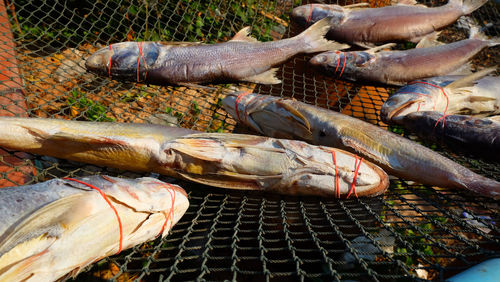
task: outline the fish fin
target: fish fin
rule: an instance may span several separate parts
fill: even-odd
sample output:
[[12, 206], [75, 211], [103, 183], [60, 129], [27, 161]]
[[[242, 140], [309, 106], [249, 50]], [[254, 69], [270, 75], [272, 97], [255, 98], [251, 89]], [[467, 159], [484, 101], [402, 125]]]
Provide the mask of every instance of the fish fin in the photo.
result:
[[259, 42], [258, 40], [250, 35], [251, 27], [247, 26], [248, 27], [245, 27], [236, 33], [232, 39], [229, 41], [234, 41], [253, 42]]
[[384, 49], [391, 48], [397, 45], [395, 44], [397, 43], [388, 43], [386, 44], [374, 47], [365, 51], [365, 52], [373, 54], [380, 51]]
[[33, 274], [30, 268], [39, 258], [48, 252], [48, 248], [55, 242], [56, 238], [48, 238], [42, 234], [38, 238], [23, 242], [7, 253], [0, 258], [0, 280], [5, 281], [27, 281]]
[[159, 44], [175, 47], [173, 46], [180, 47], [185, 47], [201, 45], [205, 45], [205, 43], [201, 42], [174, 42], [176, 41], [169, 42], [163, 41]]
[[332, 51], [344, 49], [351, 47], [347, 44], [343, 44], [325, 39], [324, 37], [329, 30], [331, 26], [329, 17], [322, 19], [311, 26], [300, 34], [296, 36], [304, 41], [304, 48], [303, 52], [308, 53], [313, 53], [327, 51]]
[[282, 82], [275, 76], [278, 69], [278, 68], [272, 68], [269, 70], [256, 75], [240, 79], [244, 81], [257, 83], [264, 84], [278, 84]]
[[218, 88], [207, 86], [201, 85], [194, 83], [176, 83], [180, 86], [188, 87], [193, 88], [199, 88], [209, 90], [219, 90]]
[[480, 71], [476, 72], [454, 81], [451, 83], [445, 86], [445, 88], [450, 89], [456, 89], [471, 86], [473, 86], [475, 81], [495, 71], [497, 67], [493, 67], [491, 68], [487, 68]]
[[484, 34], [481, 30], [481, 27], [477, 25], [474, 25], [470, 27], [470, 31], [469, 38], [472, 39], [477, 39], [482, 40], [487, 42], [489, 47], [500, 45], [500, 38], [496, 37], [490, 38]]
[[303, 116], [302, 113], [301, 113], [293, 107], [289, 105], [281, 100], [277, 101], [276, 104], [280, 106], [290, 113], [295, 120], [299, 121], [301, 125], [307, 129], [309, 132], [311, 129], [311, 127], [309, 122], [306, 117]]
[[369, 7], [369, 3], [363, 2], [365, 3], [359, 3], [343, 6], [341, 7], [344, 9], [349, 9], [358, 8]]
[[460, 66], [456, 69], [446, 75], [469, 75], [473, 73], [472, 70], [472, 63], [469, 61]]
[[29, 128], [31, 127], [21, 125], [21, 127], [28, 131], [31, 135], [42, 140], [63, 141], [67, 141], [83, 143], [98, 144], [106, 144], [123, 145], [127, 145], [127, 143], [123, 141], [109, 138], [81, 135], [62, 132], [57, 132], [53, 134], [34, 128]]
[[462, 9], [463, 14], [466, 15], [470, 14], [474, 11], [482, 6], [489, 1], [487, 0], [459, 0], [456, 2], [460, 2]]
[[7, 252], [14, 248], [16, 245], [42, 235], [49, 237], [58, 237], [72, 224], [75, 216], [85, 216], [85, 212], [81, 209], [88, 208], [82, 206], [82, 199], [85, 197], [81, 194], [75, 194], [55, 201], [48, 204], [26, 216], [24, 219], [14, 226], [8, 229], [5, 234], [10, 234], [0, 241], [0, 254]]
[[[482, 102], [493, 101], [497, 100], [497, 99], [493, 97], [481, 96], [469, 96], [468, 99], [471, 102]], [[477, 114], [476, 116], [478, 116]]]
[[377, 47], [375, 44], [367, 42], [352, 42], [356, 45], [363, 48], [368, 49], [374, 48]]
[[394, 5], [418, 5], [417, 1], [415, 0], [392, 0], [390, 1], [391, 3], [389, 4]]
[[438, 41], [438, 38], [440, 34], [440, 31], [435, 31], [421, 38], [415, 48], [424, 48], [433, 47], [437, 46], [444, 45], [444, 43]]
[[57, 141], [66, 141], [82, 143], [100, 145], [120, 145], [125, 146], [129, 144], [124, 141], [110, 138], [102, 137], [98, 137], [87, 135], [82, 135], [74, 134], [63, 132], [57, 132], [49, 137], [48, 140]]

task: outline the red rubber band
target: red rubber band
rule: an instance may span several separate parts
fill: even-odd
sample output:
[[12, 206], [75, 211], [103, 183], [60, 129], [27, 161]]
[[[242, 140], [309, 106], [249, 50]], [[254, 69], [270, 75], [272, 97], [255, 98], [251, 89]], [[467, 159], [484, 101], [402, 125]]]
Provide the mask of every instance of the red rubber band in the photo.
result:
[[[352, 185], [351, 183], [351, 187], [347, 196], [346, 199], [350, 197], [351, 193], [354, 192], [354, 194], [357, 198], [358, 197], [355, 189], [355, 185], [357, 176], [359, 172], [359, 169], [363, 160], [363, 158], [356, 156], [355, 165], [355, 170]], [[358, 162], [358, 158], [359, 160], [359, 165]]]
[[418, 106], [416, 112], [419, 112], [421, 104], [421, 102], [418, 102]]
[[[174, 211], [175, 201], [175, 190], [173, 186], [171, 184], [167, 183], [154, 182], [154, 183], [162, 185], [169, 193], [172, 199], [172, 204], [171, 208], [169, 212], [166, 216], [166, 219], [164, 223], [158, 236], [160, 236], [163, 232], [169, 219], [172, 218], [171, 222], [170, 223], [170, 229], [172, 228], [173, 224]], [[173, 194], [172, 196], [171, 190], [173, 190]], [[170, 189], [166, 186], [168, 185], [170, 188]]]
[[[443, 88], [437, 85], [422, 81], [416, 81], [408, 83], [410, 84], [414, 84], [418, 83], [435, 87], [441, 90], [442, 94], [445, 96], [446, 100], [446, 105], [445, 109], [443, 113], [443, 117], [439, 118], [435, 125], [435, 127], [436, 127], [440, 120], [443, 119], [443, 123], [442, 127], [444, 128], [445, 123], [445, 119], [447, 115], [446, 113], [449, 105], [449, 98]], [[435, 110], [435, 105], [434, 108]]]
[[339, 179], [337, 164], [336, 159], [335, 151], [332, 150], [331, 152], [334, 164], [335, 170], [335, 181], [334, 194], [338, 197], [336, 198], [340, 198], [340, 194]]
[[244, 96], [251, 94], [252, 93], [248, 91], [240, 94], [239, 94], [235, 102], [235, 110], [238, 121], [240, 122], [242, 121], [239, 114], [239, 110], [238, 107], [239, 103]]
[[342, 52], [344, 53], [344, 61], [342, 69], [340, 74], [338, 78], [341, 78], [342, 75], [346, 65], [347, 57], [346, 52]]
[[312, 18], [313, 8], [313, 4], [310, 4], [310, 12], [306, 22], [306, 25], [309, 24]]
[[[111, 55], [108, 66], [108, 75], [111, 79], [111, 69], [112, 59], [112, 55]], [[112, 49], [112, 45], [109, 46], [110, 50], [110, 51], [114, 51]]]
[[341, 58], [340, 54], [342, 54], [338, 51], [336, 51], [336, 54], [340, 55], [339, 56], [338, 62], [335, 70], [335, 73], [337, 73], [338, 68], [340, 64], [340, 60]]
[[119, 240], [119, 248], [116, 254], [118, 254], [122, 251], [123, 241], [123, 231], [121, 219], [116, 209], [101, 189], [90, 184], [73, 178], [69, 178], [67, 177], [62, 179], [73, 181], [87, 186], [89, 186], [88, 187], [98, 191], [114, 212], [117, 218], [119, 226], [120, 237]]
[[[244, 109], [244, 114], [245, 122], [248, 122], [248, 116], [247, 111], [248, 107], [252, 101], [259, 97], [260, 95], [256, 95], [250, 99]], [[263, 96], [262, 98], [261, 96], [259, 100], [263, 99]]]
[[[137, 65], [137, 72], [136, 70], [137, 76], [137, 82], [140, 82], [139, 77], [140, 60], [142, 56], [143, 62], [144, 60], [144, 65], [146, 65], [146, 62], [143, 56], [142, 48], [143, 44], [143, 42], [139, 42], [137, 43], [138, 45], [139, 51]], [[146, 77], [146, 73], [144, 78], [145, 79]]]

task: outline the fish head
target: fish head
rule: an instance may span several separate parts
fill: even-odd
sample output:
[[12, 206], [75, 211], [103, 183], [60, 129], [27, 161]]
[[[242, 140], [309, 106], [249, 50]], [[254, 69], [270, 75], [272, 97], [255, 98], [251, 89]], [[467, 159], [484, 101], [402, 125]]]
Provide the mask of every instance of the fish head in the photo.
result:
[[304, 5], [294, 8], [292, 12], [292, 16], [293, 20], [300, 24], [304, 26], [308, 26], [326, 17], [330, 17], [330, 21], [332, 25], [337, 24], [343, 19], [344, 15], [344, 9], [340, 6], [336, 5], [320, 4], [307, 4], [309, 5]]
[[184, 189], [174, 184], [166, 183], [154, 178], [146, 177], [131, 179], [120, 178], [102, 175], [93, 176], [78, 178], [78, 182], [66, 180], [69, 185], [89, 191], [90, 185], [98, 188], [112, 201], [120, 203], [132, 208], [138, 212], [156, 213], [161, 212], [168, 212], [172, 210], [173, 217], [172, 219], [173, 225], [177, 222], [187, 209], [189, 205], [187, 194]]
[[381, 118], [384, 122], [389, 123], [401, 124], [403, 117], [413, 112], [426, 111], [431, 111], [435, 110], [436, 102], [436, 96], [433, 89], [418, 87], [415, 85], [406, 85], [398, 90], [395, 94], [388, 98], [381, 108]]
[[159, 44], [152, 42], [121, 42], [103, 48], [95, 52], [87, 59], [85, 64], [88, 71], [104, 76], [116, 77], [135, 80], [139, 72], [143, 78], [145, 72], [149, 67], [155, 63], [159, 55], [160, 51]]
[[313, 57], [309, 62], [313, 67], [323, 72], [329, 76], [340, 78], [344, 78], [355, 79], [353, 76], [357, 73], [358, 69], [366, 67], [366, 62], [371, 62], [373, 55], [369, 54], [365, 52], [353, 52], [331, 51], [321, 53]]
[[308, 141], [312, 141], [312, 134], [309, 122], [306, 117], [291, 105], [289, 100], [284, 100], [278, 97], [254, 94], [250, 94], [243, 92], [238, 92], [227, 95], [222, 102], [224, 107], [228, 113], [236, 119], [264, 135], [285, 139], [300, 139]]

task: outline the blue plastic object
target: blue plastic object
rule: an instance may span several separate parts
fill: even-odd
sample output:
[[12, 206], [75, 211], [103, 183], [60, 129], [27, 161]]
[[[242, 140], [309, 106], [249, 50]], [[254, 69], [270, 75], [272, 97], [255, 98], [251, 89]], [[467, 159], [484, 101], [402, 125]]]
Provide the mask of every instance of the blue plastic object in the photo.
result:
[[494, 282], [500, 282], [500, 258], [495, 258], [483, 262], [468, 269], [446, 280], [452, 282]]

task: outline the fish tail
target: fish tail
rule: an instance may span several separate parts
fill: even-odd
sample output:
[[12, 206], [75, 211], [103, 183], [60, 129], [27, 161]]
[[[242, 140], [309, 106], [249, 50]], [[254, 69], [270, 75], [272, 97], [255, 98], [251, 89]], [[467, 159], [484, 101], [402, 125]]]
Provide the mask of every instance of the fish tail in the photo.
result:
[[332, 51], [344, 49], [351, 47], [347, 44], [343, 44], [325, 39], [324, 37], [330, 28], [330, 17], [321, 20], [317, 22], [296, 37], [304, 41], [305, 45], [304, 50], [305, 53], [313, 53], [327, 51]]
[[472, 13], [474, 11], [479, 8], [487, 2], [489, 0], [452, 0], [449, 2], [461, 2], [462, 10], [462, 11], [464, 15], [468, 15]]
[[467, 177], [467, 180], [463, 176], [463, 181], [467, 189], [477, 193], [484, 196], [493, 198], [500, 199], [500, 182], [485, 177], [474, 173], [473, 173]]
[[496, 37], [490, 38], [487, 36], [482, 32], [480, 27], [476, 25], [472, 25], [470, 28], [470, 33], [469, 38], [472, 39], [479, 39], [485, 41], [489, 47], [500, 45], [500, 38]]

